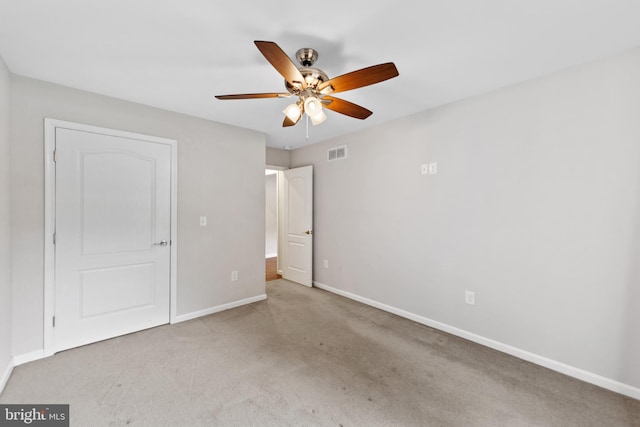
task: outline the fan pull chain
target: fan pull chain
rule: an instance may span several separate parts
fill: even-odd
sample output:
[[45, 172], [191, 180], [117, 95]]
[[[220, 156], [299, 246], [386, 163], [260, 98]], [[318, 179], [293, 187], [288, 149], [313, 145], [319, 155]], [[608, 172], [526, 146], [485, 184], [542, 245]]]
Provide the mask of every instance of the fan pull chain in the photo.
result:
[[308, 143], [309, 139], [309, 116], [305, 114], [306, 122], [306, 143]]

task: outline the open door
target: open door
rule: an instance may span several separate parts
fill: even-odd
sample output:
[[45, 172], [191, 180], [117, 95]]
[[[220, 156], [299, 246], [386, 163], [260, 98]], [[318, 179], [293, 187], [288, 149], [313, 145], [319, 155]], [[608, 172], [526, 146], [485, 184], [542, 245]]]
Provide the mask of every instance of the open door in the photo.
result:
[[307, 166], [284, 171], [281, 176], [282, 180], [281, 190], [282, 236], [281, 248], [282, 252], [282, 261], [280, 265], [283, 278], [307, 286], [312, 287], [313, 228], [313, 166]]

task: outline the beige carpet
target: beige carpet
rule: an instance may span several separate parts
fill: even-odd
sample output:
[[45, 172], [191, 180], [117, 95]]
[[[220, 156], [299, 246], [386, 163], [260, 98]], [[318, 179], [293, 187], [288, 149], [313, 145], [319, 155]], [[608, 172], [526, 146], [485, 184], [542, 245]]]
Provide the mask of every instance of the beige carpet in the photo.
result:
[[0, 399], [0, 403], [70, 403], [71, 426], [460, 426], [640, 426], [640, 402], [378, 310], [326, 292], [278, 280], [267, 283], [268, 300], [182, 323], [164, 326], [59, 353], [52, 357], [16, 367]]

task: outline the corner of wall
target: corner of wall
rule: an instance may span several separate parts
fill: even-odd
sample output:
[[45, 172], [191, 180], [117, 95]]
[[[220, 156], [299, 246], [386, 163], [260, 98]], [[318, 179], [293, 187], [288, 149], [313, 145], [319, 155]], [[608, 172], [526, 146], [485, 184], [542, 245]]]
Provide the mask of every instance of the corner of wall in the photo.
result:
[[2, 372], [0, 376], [0, 393], [1, 395], [12, 373], [12, 371], [14, 367], [14, 363], [13, 359], [10, 359], [8, 364]]
[[0, 391], [1, 393], [14, 367], [12, 341], [12, 294], [11, 271], [11, 203], [10, 170], [11, 151], [10, 144], [11, 107], [11, 72], [0, 55], [0, 130], [0, 162], [2, 162], [0, 169], [0, 233], [3, 237], [0, 242], [0, 273], [0, 313], [2, 317], [0, 321], [0, 349]]
[[266, 157], [265, 161], [266, 165], [273, 166], [284, 167], [289, 168], [291, 161], [291, 152], [287, 150], [284, 150], [271, 147], [266, 147], [265, 153]]

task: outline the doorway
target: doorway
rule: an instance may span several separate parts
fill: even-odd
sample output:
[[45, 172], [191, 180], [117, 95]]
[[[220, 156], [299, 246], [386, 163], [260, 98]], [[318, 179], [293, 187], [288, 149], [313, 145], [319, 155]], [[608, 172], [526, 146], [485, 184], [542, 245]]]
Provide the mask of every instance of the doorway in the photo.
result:
[[265, 271], [266, 281], [282, 278], [307, 286], [312, 287], [313, 241], [313, 165], [291, 169], [266, 166], [265, 179]]
[[265, 170], [265, 280], [268, 281], [280, 279], [282, 277], [278, 269], [278, 244], [279, 240], [278, 213], [278, 170], [268, 166]]

